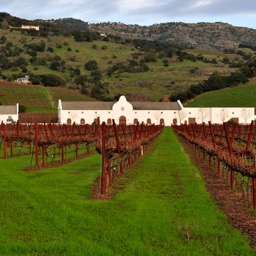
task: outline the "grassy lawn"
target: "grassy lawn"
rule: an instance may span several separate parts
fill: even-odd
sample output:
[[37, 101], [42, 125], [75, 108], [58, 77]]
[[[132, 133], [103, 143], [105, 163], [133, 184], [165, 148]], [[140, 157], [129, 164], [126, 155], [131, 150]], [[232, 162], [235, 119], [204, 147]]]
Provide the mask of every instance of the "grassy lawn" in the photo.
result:
[[61, 167], [33, 172], [24, 172], [21, 170], [29, 165], [29, 157], [1, 160], [0, 171], [0, 255], [128, 255], [222, 255], [255, 255], [255, 250], [250, 249], [245, 238], [228, 224], [225, 216], [219, 210], [209, 197], [199, 172], [192, 164], [170, 128], [166, 128], [149, 150], [116, 186], [115, 190], [118, 191], [112, 200], [95, 201], [88, 199], [91, 185], [100, 172], [100, 156], [96, 154], [85, 159], [74, 162]]

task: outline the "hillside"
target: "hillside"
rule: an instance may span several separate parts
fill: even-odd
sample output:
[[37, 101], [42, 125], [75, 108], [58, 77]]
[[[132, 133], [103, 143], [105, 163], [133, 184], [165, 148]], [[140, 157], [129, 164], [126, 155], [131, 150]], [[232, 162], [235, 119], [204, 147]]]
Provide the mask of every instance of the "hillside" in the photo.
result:
[[[18, 78], [28, 75], [32, 84], [48, 87], [55, 87], [72, 89], [79, 92], [89, 99], [100, 100], [115, 100], [121, 94], [125, 94], [128, 100], [151, 101], [159, 101], [165, 96], [170, 97], [184, 92], [194, 85], [202, 84], [214, 74], [224, 77], [238, 71], [249, 62], [254, 63], [255, 55], [255, 50], [251, 39], [256, 31], [245, 28], [236, 28], [227, 24], [219, 23], [210, 24], [206, 23], [192, 24], [173, 23], [152, 25], [148, 27], [115, 23], [89, 24], [80, 20], [70, 18], [55, 20], [39, 20], [31, 21], [17, 18], [5, 13], [0, 13], [0, 76], [2, 80], [14, 82]], [[219, 46], [213, 50], [211, 38], [228, 38], [231, 33], [236, 43], [229, 44], [225, 43], [230, 49], [221, 50]], [[194, 46], [183, 43], [182, 38], [187, 34], [192, 38], [198, 37], [202, 42], [197, 42]], [[20, 29], [21, 24], [30, 25], [40, 25], [40, 31]], [[214, 31], [220, 36], [207, 35], [208, 41], [203, 36]], [[110, 31], [122, 31], [120, 35], [113, 35]], [[171, 42], [164, 40], [165, 36], [170, 38]], [[156, 33], [160, 34], [163, 36], [157, 38]], [[100, 31], [107, 35], [100, 35]], [[176, 36], [181, 41], [176, 41]], [[191, 48], [185, 48], [186, 44]], [[196, 49], [199, 45], [202, 49]], [[254, 71], [250, 75], [254, 77]], [[140, 35], [140, 39], [136, 39]]]
[[155, 40], [176, 45], [182, 45], [187, 47], [191, 47], [199, 49], [224, 50], [222, 49], [237, 48], [241, 44], [246, 44], [254, 46], [256, 45], [255, 40], [256, 30], [243, 27], [236, 27], [229, 24], [220, 22], [212, 23], [197, 23], [191, 24], [178, 22], [176, 23], [166, 23], [156, 24], [149, 26], [128, 25], [120, 23], [110, 23], [90, 24], [89, 29], [99, 32], [131, 39]]
[[221, 90], [213, 91], [202, 94], [194, 99], [185, 103], [186, 107], [213, 107], [211, 106], [220, 107], [255, 107], [256, 109], [256, 79], [254, 78], [249, 82], [245, 85], [242, 85], [235, 88], [226, 88]]
[[179, 46], [185, 46], [186, 48], [190, 47], [200, 49], [221, 50], [225, 49], [236, 48], [241, 44], [245, 44], [253, 46], [256, 46], [255, 40], [256, 30], [254, 29], [243, 27], [233, 26], [229, 24], [221, 22], [209, 23], [205, 22], [195, 23], [171, 22], [166, 23], [154, 24], [150, 26], [142, 26], [134, 24], [126, 24], [115, 22], [108, 22], [89, 24], [86, 22], [80, 20], [69, 18], [63, 18], [65, 19], [50, 20], [45, 22], [64, 28], [75, 29], [86, 31], [88, 30], [104, 34], [104, 33], [108, 36], [112, 35], [118, 37], [131, 40], [135, 39], [157, 41]]

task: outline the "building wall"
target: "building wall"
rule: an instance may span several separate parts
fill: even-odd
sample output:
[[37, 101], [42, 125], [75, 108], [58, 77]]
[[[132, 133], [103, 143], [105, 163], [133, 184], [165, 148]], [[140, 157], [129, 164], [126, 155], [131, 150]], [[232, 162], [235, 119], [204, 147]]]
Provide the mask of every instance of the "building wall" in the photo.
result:
[[2, 122], [6, 124], [7, 123], [17, 122], [18, 120], [18, 114], [19, 108], [19, 104], [16, 104], [16, 113], [5, 113], [0, 114], [0, 123], [2, 123]]
[[224, 121], [228, 121], [232, 118], [238, 120], [239, 123], [248, 124], [253, 120], [256, 120], [256, 117], [254, 113], [254, 108], [184, 108], [180, 102], [178, 103], [182, 109], [180, 110], [134, 110], [132, 104], [127, 101], [124, 96], [121, 96], [119, 101], [114, 104], [111, 110], [62, 110], [61, 101], [59, 103], [58, 112], [60, 123], [67, 123], [68, 118], [72, 124], [74, 122], [80, 124], [83, 117], [85, 124], [92, 124], [98, 117], [101, 123], [104, 122], [109, 123], [109, 120], [114, 119], [115, 123], [119, 125], [120, 117], [124, 117], [126, 120], [126, 124], [134, 124], [134, 119], [137, 119], [139, 123], [143, 123], [147, 124], [150, 118], [152, 124], [160, 124], [162, 123], [166, 126], [170, 126], [176, 122], [177, 124], [184, 123], [191, 123], [195, 122], [199, 124], [209, 122], [222, 124]]
[[33, 29], [39, 31], [39, 26], [27, 25], [23, 25], [22, 24], [21, 29]]
[[[182, 123], [189, 122], [193, 117], [197, 121], [195, 122], [199, 124], [204, 122], [207, 123], [210, 121], [213, 123], [221, 124], [228, 121], [232, 119], [236, 121], [237, 119], [239, 123], [244, 124], [248, 124], [252, 121], [256, 119], [256, 117], [254, 114], [254, 108], [237, 108], [239, 107], [234, 108], [230, 107], [231, 108], [184, 108], [182, 109], [184, 118], [181, 122]], [[180, 121], [179, 117], [178, 120]]]

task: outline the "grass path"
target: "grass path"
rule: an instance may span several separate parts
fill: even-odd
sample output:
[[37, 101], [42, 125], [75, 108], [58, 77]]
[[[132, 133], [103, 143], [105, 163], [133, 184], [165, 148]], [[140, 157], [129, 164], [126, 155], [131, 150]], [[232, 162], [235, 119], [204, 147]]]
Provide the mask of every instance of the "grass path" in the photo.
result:
[[91, 185], [100, 172], [100, 156], [96, 155], [56, 168], [27, 173], [21, 171], [28, 165], [29, 157], [1, 160], [0, 171], [0, 255], [104, 255], [194, 255], [255, 255], [255, 250], [250, 248], [245, 238], [241, 235], [228, 224], [226, 218], [209, 198], [199, 172], [192, 164], [170, 128], [166, 128], [147, 153], [125, 177], [119, 181], [115, 189], [117, 193], [113, 199], [108, 201], [93, 201], [88, 199]]

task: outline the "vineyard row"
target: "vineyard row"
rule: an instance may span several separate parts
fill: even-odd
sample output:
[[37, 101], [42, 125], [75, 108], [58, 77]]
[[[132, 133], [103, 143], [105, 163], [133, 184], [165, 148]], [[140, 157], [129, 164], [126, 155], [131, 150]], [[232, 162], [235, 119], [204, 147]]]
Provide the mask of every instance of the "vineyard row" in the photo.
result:
[[[244, 183], [247, 182], [247, 198], [251, 196], [253, 198], [249, 200], [249, 205], [252, 204], [254, 209], [256, 209], [256, 148], [255, 150], [256, 142], [256, 129], [255, 122], [253, 122], [249, 125], [244, 125], [224, 123], [223, 125], [214, 125], [209, 122], [209, 124], [191, 124], [189, 125], [185, 124], [178, 126], [177, 125], [173, 126], [174, 131], [181, 136], [182, 136], [185, 141], [195, 147], [195, 154], [203, 160], [205, 159], [205, 152], [209, 157], [209, 166], [212, 167], [212, 161], [214, 162], [217, 169], [218, 174], [221, 175], [223, 169], [227, 169], [229, 174], [229, 182], [231, 191], [235, 191], [235, 184], [241, 181], [244, 195], [245, 188]], [[198, 153], [198, 148], [203, 154]]]
[[93, 149], [102, 155], [102, 164], [100, 188], [100, 194], [105, 195], [107, 191], [113, 184], [116, 177], [120, 177], [124, 174], [124, 170], [128, 168], [142, 154], [149, 143], [161, 132], [163, 125], [146, 125], [142, 124], [132, 125], [116, 125], [113, 119], [113, 125], [100, 124], [90, 125], [73, 124], [71, 125], [61, 124], [18, 124], [6, 124], [2, 123], [0, 126], [0, 156], [3, 158], [25, 155], [30, 155], [30, 162], [27, 170], [33, 170], [61, 164], [87, 156]]

